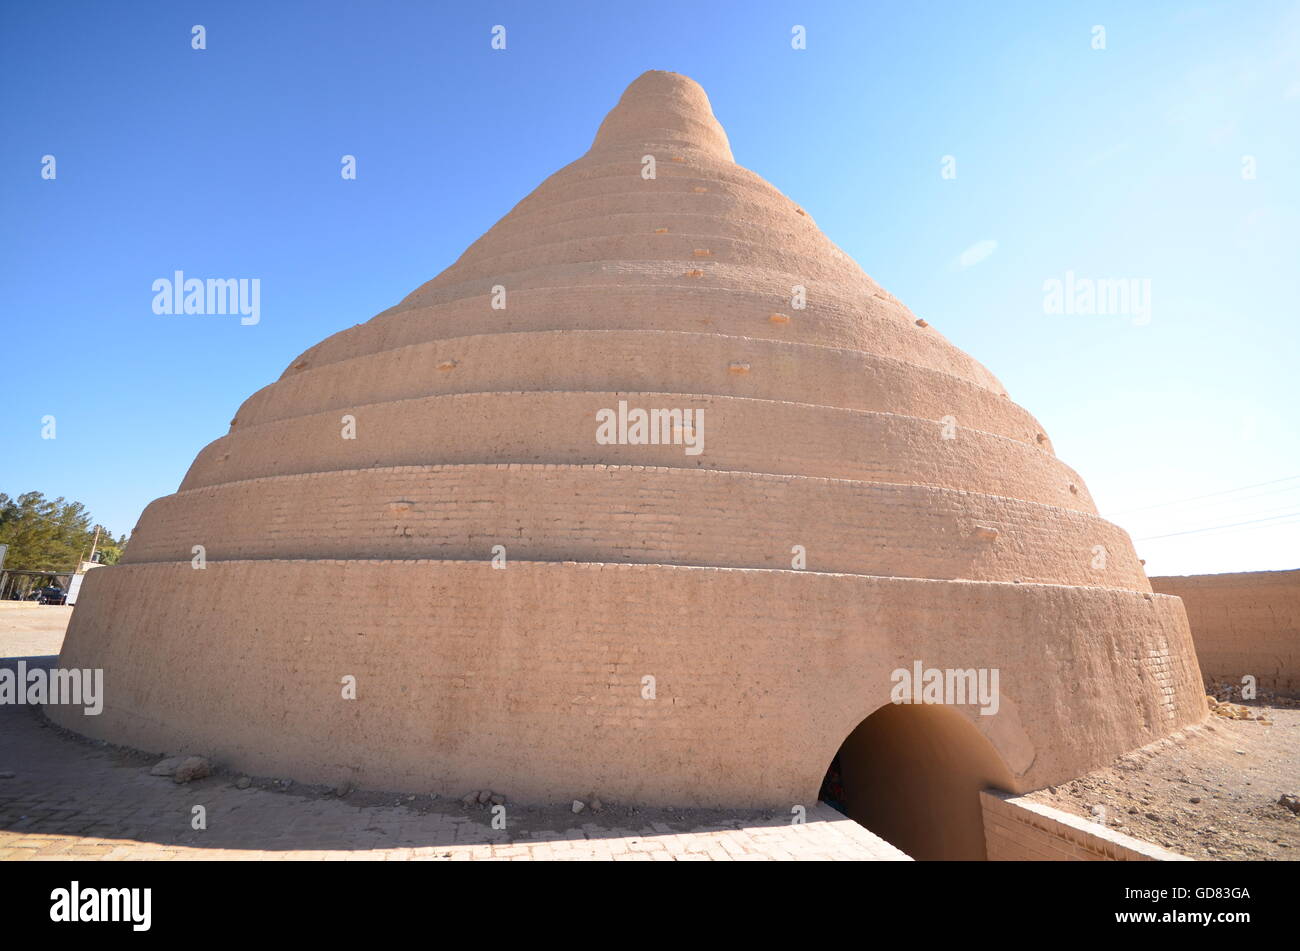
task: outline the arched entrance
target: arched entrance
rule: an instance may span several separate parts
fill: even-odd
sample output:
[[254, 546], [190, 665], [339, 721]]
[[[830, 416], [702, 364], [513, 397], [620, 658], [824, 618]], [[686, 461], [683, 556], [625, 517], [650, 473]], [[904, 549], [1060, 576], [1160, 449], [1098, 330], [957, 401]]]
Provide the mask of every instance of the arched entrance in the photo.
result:
[[965, 715], [942, 705], [889, 704], [864, 719], [844, 741], [830, 766], [822, 790], [822, 798], [917, 860], [985, 860], [986, 856], [979, 792], [988, 787], [1013, 789], [1012, 776], [994, 748]]

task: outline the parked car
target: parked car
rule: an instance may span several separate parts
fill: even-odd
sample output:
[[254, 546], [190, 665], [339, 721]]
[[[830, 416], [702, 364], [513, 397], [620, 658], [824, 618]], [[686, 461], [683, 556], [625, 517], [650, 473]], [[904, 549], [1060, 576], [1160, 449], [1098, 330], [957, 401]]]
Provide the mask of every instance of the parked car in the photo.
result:
[[58, 586], [46, 586], [40, 590], [39, 603], [45, 605], [65, 605], [67, 601], [67, 592], [62, 588]]

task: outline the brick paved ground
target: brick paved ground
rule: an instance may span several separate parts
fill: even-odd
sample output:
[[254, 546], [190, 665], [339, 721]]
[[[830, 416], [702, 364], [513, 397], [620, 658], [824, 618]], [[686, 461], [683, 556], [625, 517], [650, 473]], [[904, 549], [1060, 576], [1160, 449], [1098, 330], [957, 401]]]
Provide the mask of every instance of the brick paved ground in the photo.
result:
[[[148, 774], [154, 757], [99, 746], [61, 734], [28, 706], [0, 706], [0, 775], [12, 771], [12, 778], [0, 778], [0, 859], [175, 859], [483, 860], [592, 859], [628, 861], [742, 860], [907, 859], [902, 853], [822, 804], [809, 809], [805, 825], [793, 826], [786, 815], [631, 813], [611, 807], [600, 815], [574, 815], [568, 810], [507, 810], [508, 830], [492, 831], [488, 811], [424, 797], [410, 801], [355, 793], [342, 800], [311, 790], [237, 789], [232, 776], [213, 776], [184, 786]], [[192, 808], [205, 806], [207, 830], [191, 829]], [[0, 663], [12, 667], [16, 657]]]

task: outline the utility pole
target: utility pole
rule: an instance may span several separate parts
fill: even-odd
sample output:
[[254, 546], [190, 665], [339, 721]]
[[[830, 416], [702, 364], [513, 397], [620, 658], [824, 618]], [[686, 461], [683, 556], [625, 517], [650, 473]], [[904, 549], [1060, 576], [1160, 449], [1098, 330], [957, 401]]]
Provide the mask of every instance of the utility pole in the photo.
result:
[[[94, 539], [92, 546], [91, 552], [88, 560], [93, 563], [100, 533], [100, 526], [97, 525]], [[80, 569], [80, 564], [78, 564], [76, 569]]]

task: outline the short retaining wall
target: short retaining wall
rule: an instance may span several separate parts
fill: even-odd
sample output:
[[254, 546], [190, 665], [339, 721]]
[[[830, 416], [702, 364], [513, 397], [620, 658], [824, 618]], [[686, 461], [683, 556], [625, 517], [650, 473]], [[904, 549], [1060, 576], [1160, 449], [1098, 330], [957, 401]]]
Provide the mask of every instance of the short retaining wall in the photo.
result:
[[1099, 824], [1024, 798], [996, 790], [984, 790], [981, 795], [987, 854], [989, 861], [1045, 860], [1050, 861], [1191, 861], [1187, 857], [1106, 828]]

